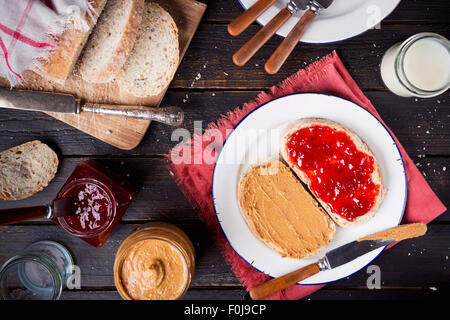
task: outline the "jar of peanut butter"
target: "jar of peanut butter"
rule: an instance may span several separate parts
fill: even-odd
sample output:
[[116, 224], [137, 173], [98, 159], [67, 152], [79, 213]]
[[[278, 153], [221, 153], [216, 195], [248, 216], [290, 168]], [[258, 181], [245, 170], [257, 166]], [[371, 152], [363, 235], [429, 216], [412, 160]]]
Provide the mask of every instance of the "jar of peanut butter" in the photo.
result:
[[129, 235], [120, 246], [116, 255], [114, 266], [114, 277], [116, 288], [123, 299], [128, 300], [173, 300], [182, 298], [187, 291], [194, 273], [195, 265], [195, 253], [193, 244], [186, 234], [179, 228], [170, 224], [159, 222], [154, 222], [142, 226]]

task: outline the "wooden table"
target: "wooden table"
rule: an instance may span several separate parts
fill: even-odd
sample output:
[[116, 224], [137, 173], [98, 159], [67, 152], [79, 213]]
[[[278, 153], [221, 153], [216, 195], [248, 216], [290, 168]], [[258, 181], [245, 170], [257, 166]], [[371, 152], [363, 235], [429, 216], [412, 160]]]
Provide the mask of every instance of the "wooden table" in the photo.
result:
[[[393, 44], [419, 32], [432, 31], [450, 38], [449, 1], [404, 0], [394, 12], [381, 24], [381, 28], [339, 43], [320, 45], [300, 44], [278, 74], [270, 77], [263, 70], [264, 63], [280, 42], [279, 36], [274, 38], [244, 67], [234, 67], [230, 56], [261, 27], [255, 23], [241, 36], [234, 38], [227, 34], [226, 25], [243, 10], [235, 0], [208, 0], [208, 9], [162, 104], [182, 106], [186, 113], [185, 128], [192, 132], [196, 121], [202, 121], [203, 128], [222, 114], [254, 98], [257, 93], [274, 85], [299, 69], [336, 49], [350, 73], [396, 135], [436, 193], [446, 205], [450, 205], [450, 100], [448, 92], [431, 99], [408, 99], [397, 97], [385, 89], [379, 74], [379, 63], [384, 52]], [[14, 202], [0, 201], [0, 208], [49, 203], [78, 162], [93, 158], [101, 160], [142, 183], [140, 193], [107, 243], [101, 248], [97, 249], [70, 235], [54, 224], [43, 221], [0, 227], [0, 264], [36, 240], [49, 239], [58, 241], [69, 247], [82, 271], [81, 290], [63, 291], [61, 299], [120, 299], [113, 282], [113, 262], [115, 253], [122, 240], [137, 226], [146, 222], [161, 220], [176, 224], [186, 231], [193, 240], [197, 251], [197, 264], [196, 273], [185, 299], [245, 299], [245, 291], [213, 242], [191, 206], [180, 191], [167, 170], [164, 156], [177, 141], [171, 141], [172, 128], [154, 122], [140, 146], [134, 150], [124, 151], [112, 147], [44, 114], [39, 113], [1, 110], [0, 115], [0, 150], [35, 139], [43, 140], [56, 150], [61, 162], [57, 176], [45, 190], [26, 200]], [[315, 300], [356, 299], [405, 299], [441, 296], [450, 288], [450, 215], [446, 212], [430, 224], [427, 236], [401, 243], [380, 255], [373, 263], [380, 267], [382, 289], [370, 291], [365, 284], [369, 275], [365, 268], [345, 279], [328, 285], [307, 298]]]

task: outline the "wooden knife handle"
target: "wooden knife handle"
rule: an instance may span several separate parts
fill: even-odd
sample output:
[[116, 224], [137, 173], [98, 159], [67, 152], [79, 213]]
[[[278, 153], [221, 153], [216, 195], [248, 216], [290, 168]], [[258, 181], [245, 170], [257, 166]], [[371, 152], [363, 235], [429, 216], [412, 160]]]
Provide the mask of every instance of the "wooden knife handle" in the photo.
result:
[[47, 206], [36, 206], [32, 207], [16, 208], [8, 209], [4, 209], [0, 210], [0, 225], [10, 224], [25, 221], [39, 219], [47, 216], [48, 208]]
[[233, 20], [228, 26], [228, 31], [230, 35], [235, 36], [240, 34], [261, 15], [278, 0], [258, 0], [254, 5], [249, 8], [243, 13]]
[[307, 10], [297, 24], [294, 27], [273, 54], [268, 60], [265, 65], [265, 69], [267, 73], [272, 74], [277, 73], [283, 64], [295, 47], [303, 35], [306, 30], [312, 22], [316, 15], [316, 13], [310, 10]]
[[251, 298], [254, 300], [260, 300], [292, 285], [313, 275], [320, 271], [319, 267], [317, 263], [313, 263], [300, 269], [287, 274], [278, 278], [273, 279], [260, 285], [250, 289], [249, 293]]
[[292, 15], [288, 9], [284, 8], [272, 19], [256, 34], [242, 47], [233, 55], [233, 61], [236, 65], [241, 66], [245, 65], [248, 61], [279, 29]]

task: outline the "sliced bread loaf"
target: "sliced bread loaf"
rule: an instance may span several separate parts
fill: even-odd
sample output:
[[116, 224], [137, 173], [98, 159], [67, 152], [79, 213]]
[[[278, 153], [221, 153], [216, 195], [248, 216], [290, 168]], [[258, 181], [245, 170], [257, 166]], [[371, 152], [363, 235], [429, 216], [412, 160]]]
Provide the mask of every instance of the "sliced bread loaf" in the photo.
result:
[[56, 47], [51, 52], [48, 58], [44, 61], [42, 66], [35, 71], [40, 75], [48, 80], [53, 81], [60, 84], [64, 83], [73, 70], [84, 46], [96, 22], [106, 3], [106, 0], [93, 0], [89, 2], [95, 10], [95, 14], [89, 15], [87, 12], [86, 18], [89, 28], [88, 30], [77, 29], [73, 26], [68, 26], [61, 36], [58, 38]]
[[112, 81], [116, 75], [120, 72], [133, 47], [138, 29], [141, 22], [144, 6], [144, 0], [109, 0], [106, 5], [84, 49], [79, 65], [79, 73], [84, 81], [94, 83], [106, 83]]
[[142, 20], [133, 49], [123, 67], [123, 69], [118, 78], [118, 84], [120, 89], [136, 97], [141, 97], [156, 96], [165, 90], [173, 78], [179, 62], [179, 51], [178, 30], [176, 25], [170, 14], [157, 4], [152, 2], [146, 2]]
[[[331, 120], [320, 118], [305, 118], [295, 121], [283, 129], [280, 138], [280, 155], [296, 174], [308, 187], [336, 224], [342, 227], [347, 227], [363, 223], [369, 220], [376, 214], [385, 194], [378, 162], [372, 152], [359, 136], [344, 126]], [[306, 128], [311, 132], [311, 140], [302, 140], [298, 138], [297, 145], [306, 145], [306, 152], [297, 150], [288, 151], [288, 144], [292, 136]], [[327, 135], [320, 132], [320, 128], [329, 128], [328, 134], [339, 133], [346, 133], [338, 140], [322, 138]], [[314, 169], [308, 167], [307, 161], [313, 164]], [[312, 141], [315, 145], [308, 145]]]
[[36, 140], [11, 148], [0, 153], [0, 198], [7, 200], [18, 200], [27, 198], [46, 187], [56, 174], [58, 166], [58, 158], [55, 152], [45, 144]]

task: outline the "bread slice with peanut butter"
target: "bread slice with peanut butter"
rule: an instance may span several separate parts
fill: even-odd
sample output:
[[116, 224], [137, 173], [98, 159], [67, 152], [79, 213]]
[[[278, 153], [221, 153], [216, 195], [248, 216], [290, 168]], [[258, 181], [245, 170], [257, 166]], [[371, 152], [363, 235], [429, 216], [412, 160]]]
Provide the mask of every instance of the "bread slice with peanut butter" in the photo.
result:
[[335, 225], [329, 217], [319, 206], [317, 202], [309, 193], [288, 166], [277, 160], [270, 160], [263, 164], [249, 168], [240, 179], [238, 195], [241, 212], [247, 224], [255, 236], [266, 245], [284, 257], [301, 259], [313, 256], [325, 249], [330, 241], [334, 238], [335, 230]]

